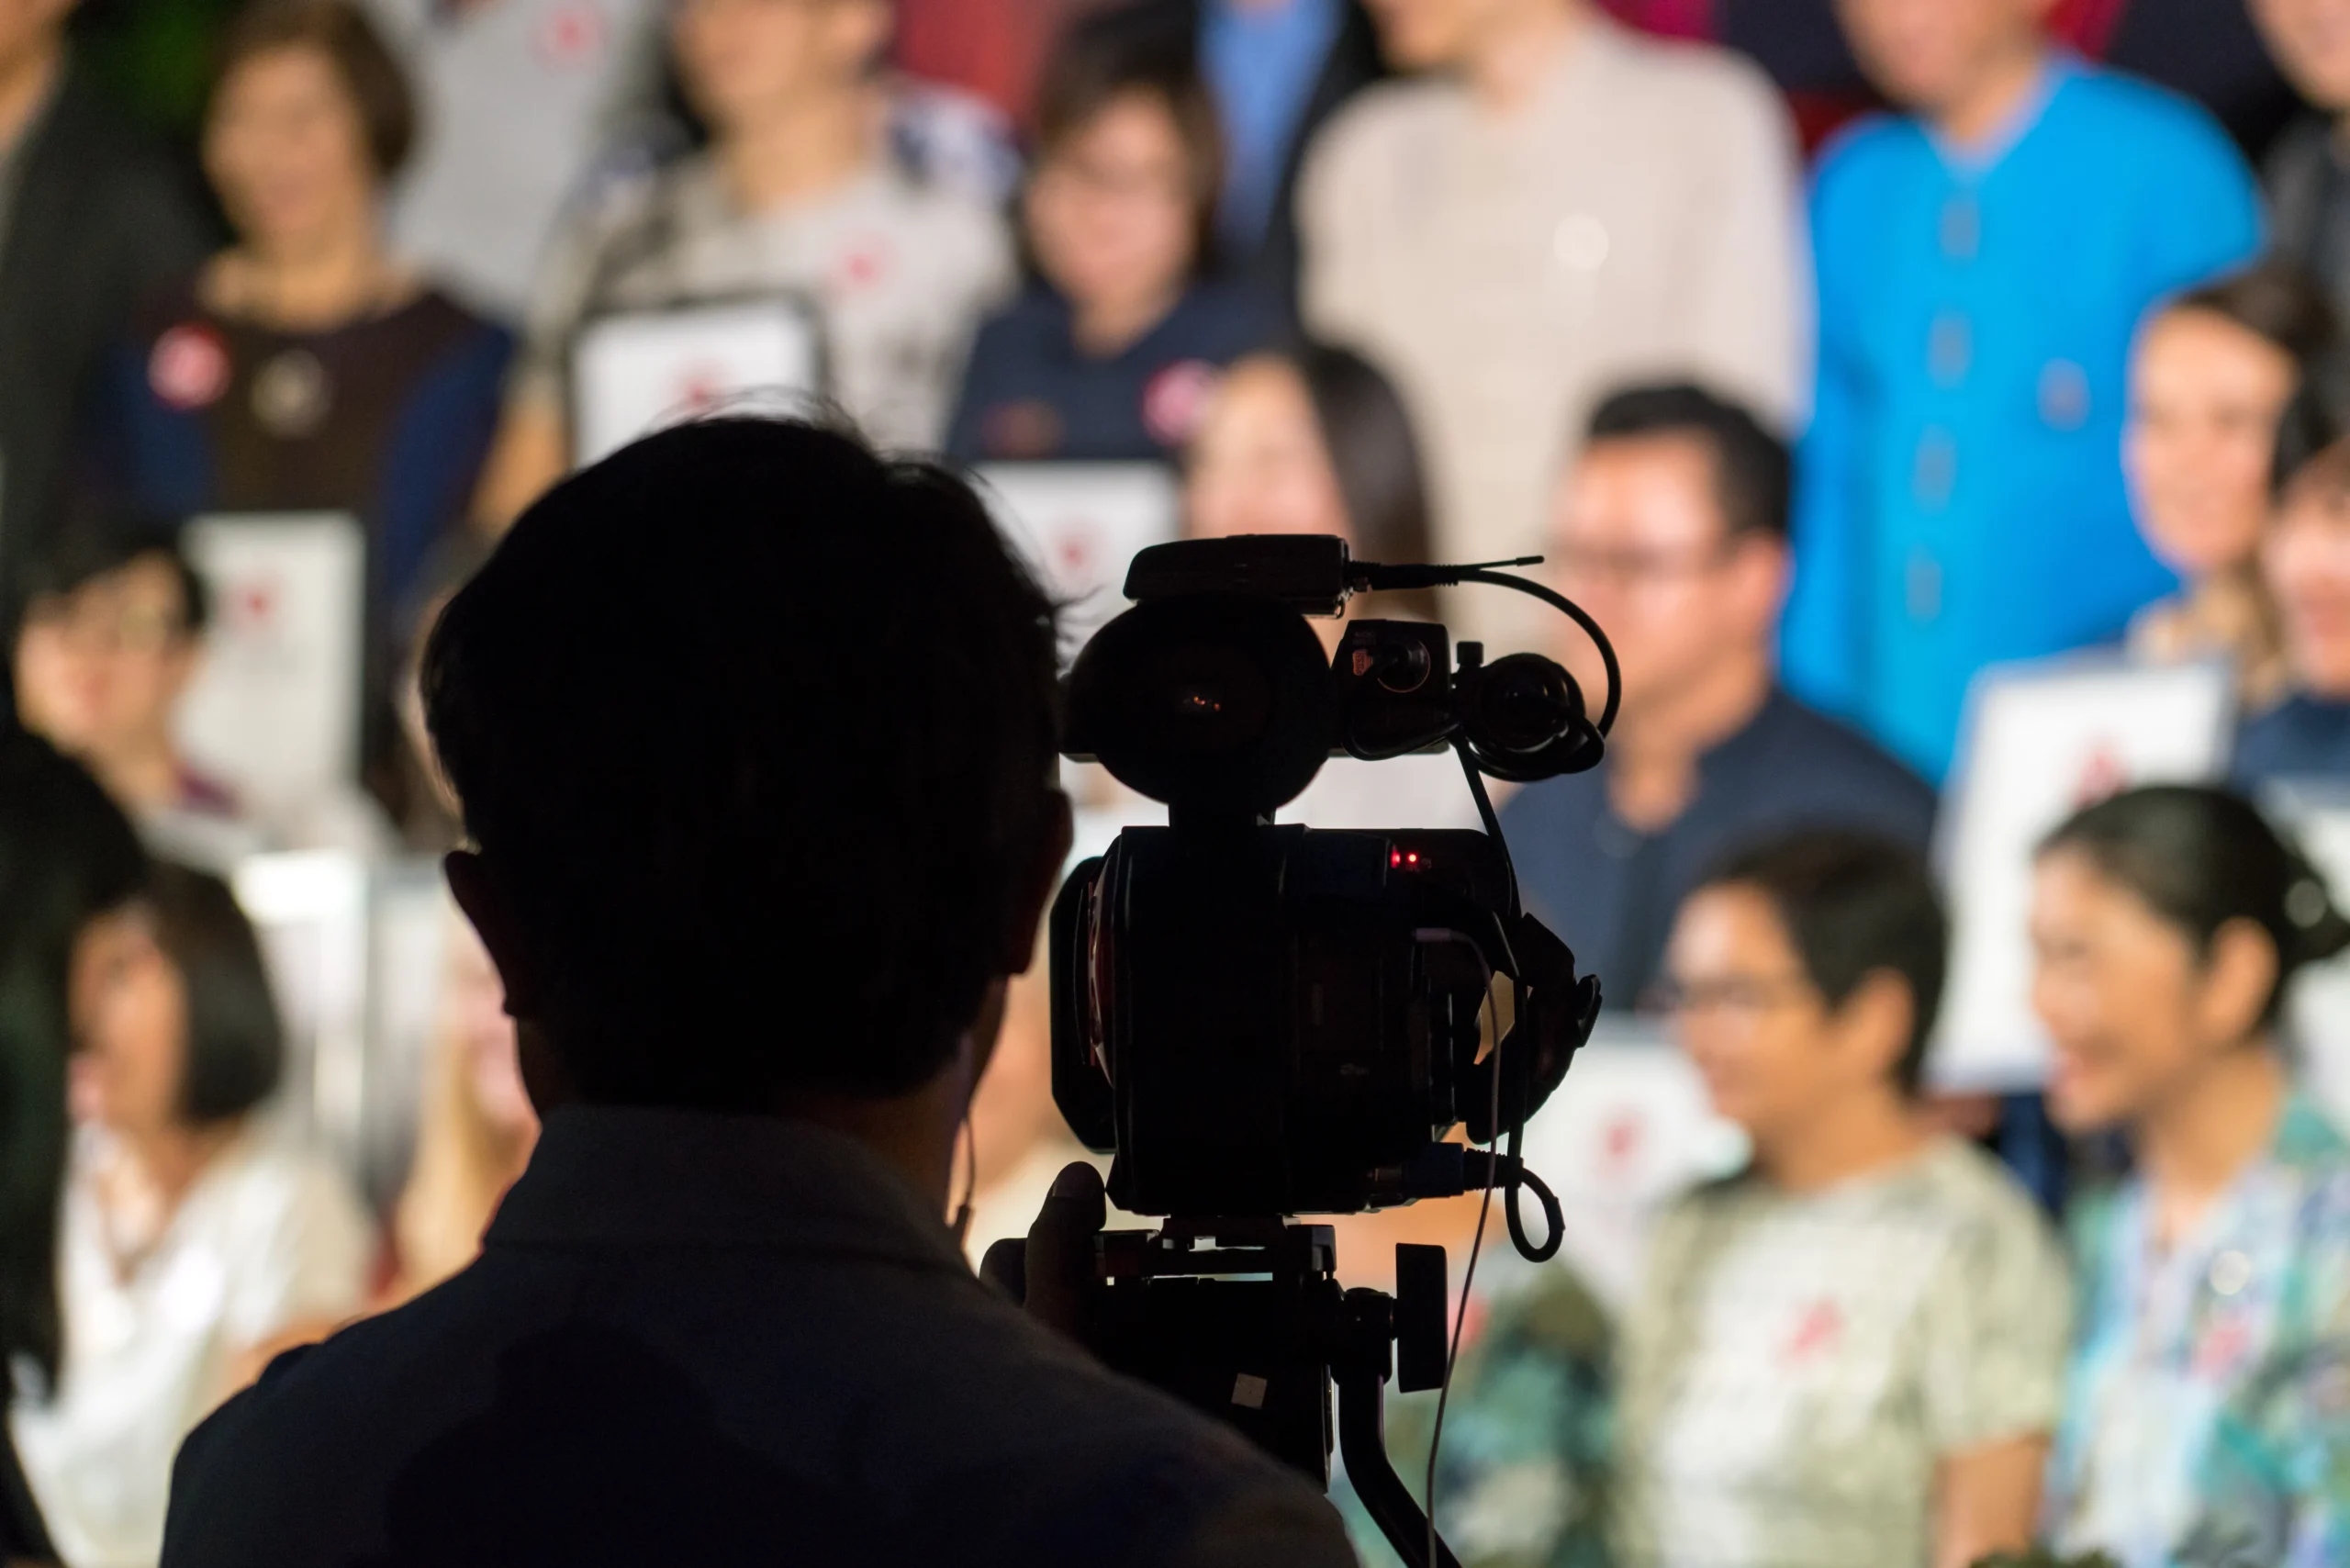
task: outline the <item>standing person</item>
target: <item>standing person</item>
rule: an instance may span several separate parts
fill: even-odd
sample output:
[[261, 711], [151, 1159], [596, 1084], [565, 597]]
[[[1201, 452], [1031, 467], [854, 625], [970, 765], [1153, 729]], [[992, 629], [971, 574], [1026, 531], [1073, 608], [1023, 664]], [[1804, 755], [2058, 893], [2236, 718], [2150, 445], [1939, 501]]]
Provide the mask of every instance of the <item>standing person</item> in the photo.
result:
[[382, 186], [401, 168], [413, 135], [413, 106], [398, 66], [352, 0], [261, 0], [231, 24], [206, 124], [205, 164], [237, 231], [237, 242], [147, 311], [110, 362], [98, 394], [92, 482], [156, 516], [190, 517], [215, 511], [334, 510], [355, 515], [368, 535], [364, 752], [375, 774], [396, 754], [389, 700], [392, 610], [408, 596], [437, 542], [463, 524], [494, 427], [511, 340], [391, 255], [380, 229]]
[[2276, 513], [2262, 546], [2262, 571], [2279, 614], [2288, 668], [2288, 686], [2283, 700], [2246, 722], [2238, 734], [2232, 777], [2248, 790], [2276, 780], [2339, 780], [2350, 777], [2350, 442], [2316, 396], [2304, 396], [2289, 409], [2278, 445], [2278, 469], [2283, 481]]
[[[95, 781], [39, 738], [0, 727], [0, 1340], [14, 1369], [7, 1405], [43, 1398], [55, 1386], [63, 1349], [56, 1270], [58, 1219], [68, 1147], [66, 1080], [73, 1033], [73, 978], [86, 950], [145, 885], [146, 860], [129, 823]], [[57, 1560], [49, 1532], [19, 1466], [15, 1440], [0, 1428], [0, 1561], [45, 1563]]]
[[1142, 5], [1197, 50], [1201, 71], [1216, 104], [1227, 155], [1216, 215], [1220, 263], [1293, 311], [1300, 258], [1293, 199], [1306, 153], [1325, 123], [1360, 90], [1386, 74], [1374, 28], [1361, 0], [1142, 0]]
[[1129, 12], [1108, 11], [1074, 24], [1047, 63], [1038, 100], [1037, 161], [1023, 201], [1027, 239], [1039, 278], [978, 332], [946, 446], [958, 459], [1155, 460], [1176, 454], [1191, 434], [1222, 366], [1279, 333], [1274, 308], [1247, 289], [1208, 279], [1223, 155], [1214, 110], [1184, 44]]
[[[442, 617], [425, 660], [427, 712], [474, 846], [449, 857], [452, 886], [499, 968], [543, 1135], [472, 1266], [412, 1303], [286, 1361], [191, 1437], [180, 1454], [165, 1562], [173, 1566], [360, 1561], [590, 1564], [853, 1561], [887, 1562], [1332, 1565], [1350, 1561], [1337, 1518], [1291, 1472], [1179, 1402], [1110, 1374], [972, 1275], [945, 1222], [959, 1131], [1071, 839], [1056, 771], [1054, 615], [966, 485], [935, 466], [882, 460], [851, 436], [794, 421], [727, 419], [662, 431], [561, 484], [520, 521]], [[1057, 1181], [1049, 1208], [1101, 1221], [1100, 1177], [1080, 1165]], [[1031, 1257], [1032, 1297], [1074, 1282]], [[887, 615], [857, 585], [888, 584]]]
[[2126, 1568], [2244, 1562], [2316, 1568], [2350, 1555], [2350, 1432], [2344, 1432], [2343, 1381], [2350, 1372], [2350, 1145], [2298, 1089], [2277, 1034], [2288, 989], [2300, 969], [2350, 947], [2350, 928], [2309, 866], [2241, 799], [2210, 789], [2169, 786], [2134, 790], [2082, 811], [2046, 839], [2038, 857], [2033, 909], [2034, 1002], [2055, 1047], [2048, 1105], [2066, 1131], [2125, 1133], [2133, 1171], [2110, 1191], [2076, 1201], [2071, 1222], [2082, 1301], [2063, 1424], [2051, 1473], [2050, 1526], [2064, 1551], [2103, 1550]]
[[[1600, 395], [1627, 379], [1695, 376], [1785, 423], [1798, 409], [1807, 328], [1795, 144], [1782, 105], [1754, 68], [1718, 50], [1646, 40], [1597, 12], [1588, 0], [1381, 0], [1371, 8], [1391, 63], [1426, 75], [1366, 90], [1334, 118], [1312, 152], [1299, 192], [1304, 324], [1319, 336], [1356, 345], [1398, 379], [1426, 439], [1437, 500], [1436, 542], [1444, 559], [1476, 561], [1537, 553], [1544, 531], [1545, 494]], [[1549, 628], [1535, 610], [1468, 600], [1469, 624], [1523, 638]]]
[[277, 1347], [318, 1336], [361, 1307], [372, 1240], [364, 1215], [338, 1172], [263, 1128], [257, 1114], [281, 1072], [284, 1041], [255, 935], [224, 883], [205, 874], [162, 864], [134, 903], [106, 919], [77, 955], [72, 1101], [80, 1122], [63, 1206], [60, 1251], [66, 1350], [51, 1399], [14, 1411], [13, 1428], [28, 1474], [66, 1562], [116, 1567], [157, 1561], [173, 1456], [183, 1436], [226, 1394], [252, 1380]]
[[2130, 337], [2148, 305], [2251, 255], [2260, 222], [2250, 175], [2217, 125], [2186, 101], [2051, 50], [2038, 28], [2044, 0], [1841, 0], [1860, 61], [1903, 114], [1864, 121], [1823, 157], [1811, 204], [1823, 314], [1816, 414], [1806, 440], [1796, 535], [1797, 579], [1785, 644], [1790, 685], [1831, 711], [1854, 719], [1932, 779], [1947, 770], [1968, 682], [1987, 663], [2040, 656], [2120, 635], [2130, 616], [2173, 584], [2131, 526], [2119, 461]]
[[[1581, 457], [1559, 487], [1551, 547], [1555, 585], [1595, 616], [1617, 646], [1623, 678], [1622, 707], [1601, 767], [1521, 789], [1500, 813], [1528, 902], [1602, 980], [1610, 1006], [1637, 1006], [1657, 975], [1675, 908], [1714, 865], [1740, 850], [1802, 825], [1863, 825], [1923, 852], [1934, 815], [1934, 795], [1925, 783], [1860, 734], [1805, 706], [1778, 687], [1772, 659], [1788, 576], [1789, 453], [1752, 414], [1698, 387], [1629, 387], [1603, 401], [1583, 433]], [[1586, 693], [1603, 689], [1587, 648], [1565, 652]]]
[[597, 315], [762, 294], [800, 294], [817, 308], [834, 399], [889, 446], [927, 450], [940, 443], [973, 330], [1013, 285], [1012, 252], [1001, 219], [971, 196], [915, 181], [890, 158], [874, 63], [888, 39], [888, 0], [687, 0], [671, 12], [670, 39], [687, 95], [712, 136], [707, 149], [610, 192], [565, 229], [539, 287], [525, 353], [509, 394], [503, 424], [478, 507], [485, 522], [502, 527], [574, 464], [566, 401], [571, 348], [580, 324]]
[[2350, 160], [2340, 148], [2344, 124], [2350, 112], [2350, 44], [2333, 0], [2251, 0], [2252, 10], [2273, 56], [2310, 107], [2276, 142], [2264, 163], [2263, 175], [2275, 227], [2277, 252], [2309, 270], [2328, 291], [2338, 315], [2350, 320]]
[[430, 272], [474, 308], [506, 321], [520, 320], [530, 309], [532, 288], [566, 206], [614, 151], [647, 134], [658, 108], [662, 8], [649, 0], [365, 0], [370, 15], [402, 59], [416, 87], [420, 106], [417, 145], [391, 192], [387, 232], [397, 254]]
[[1626, 1320], [1619, 1429], [1619, 1563], [1954, 1568], [2031, 1540], [2063, 1367], [2068, 1297], [2063, 1259], [2033, 1199], [1986, 1154], [1928, 1126], [1916, 1101], [1946, 967], [1947, 926], [1924, 861], [1898, 847], [1831, 831], [1755, 847], [1715, 871], [1681, 909], [1673, 936], [1668, 991], [1677, 1031], [1718, 1114], [1743, 1127], [1754, 1149], [1750, 1169], [1683, 1197], [1658, 1226], [1639, 1306]]
[[2234, 664], [2240, 702], [2257, 712], [2282, 696], [2287, 678], [2280, 626], [2259, 567], [2260, 548], [2272, 504], [2272, 471], [2278, 423], [2296, 391], [2306, 382], [2339, 379], [2339, 342], [2333, 314], [2322, 291], [2291, 263], [2273, 262], [2177, 297], [2151, 312], [2132, 348], [2123, 456], [2137, 526], [2157, 557], [2182, 578], [2182, 591], [2143, 609], [2129, 625], [2128, 644], [2132, 655], [2160, 662], [2219, 655]]
[[65, 28], [74, 0], [21, 0], [0, 9], [0, 603], [15, 591], [17, 571], [49, 546], [67, 466], [73, 414], [89, 394], [106, 351], [141, 298], [184, 277], [201, 259], [210, 239], [196, 207], [160, 154], [121, 127], [67, 59]]

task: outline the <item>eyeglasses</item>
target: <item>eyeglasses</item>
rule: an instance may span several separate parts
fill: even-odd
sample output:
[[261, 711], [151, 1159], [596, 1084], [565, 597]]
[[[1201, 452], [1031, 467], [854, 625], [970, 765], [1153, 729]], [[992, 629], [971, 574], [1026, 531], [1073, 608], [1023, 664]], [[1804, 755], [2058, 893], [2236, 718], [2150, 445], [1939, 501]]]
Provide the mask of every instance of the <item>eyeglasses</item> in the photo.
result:
[[1181, 206], [1190, 200], [1190, 188], [1182, 173], [1161, 167], [1119, 167], [1082, 158], [1068, 157], [1046, 161], [1035, 176], [1037, 185], [1099, 201], [1124, 205]]
[[1767, 975], [1727, 975], [1702, 977], [1668, 977], [1658, 981], [1644, 1001], [1656, 1012], [1684, 1020], [1696, 1015], [1720, 1014], [1749, 1024], [1774, 1009], [1804, 1003], [1815, 994], [1812, 982], [1802, 974]]

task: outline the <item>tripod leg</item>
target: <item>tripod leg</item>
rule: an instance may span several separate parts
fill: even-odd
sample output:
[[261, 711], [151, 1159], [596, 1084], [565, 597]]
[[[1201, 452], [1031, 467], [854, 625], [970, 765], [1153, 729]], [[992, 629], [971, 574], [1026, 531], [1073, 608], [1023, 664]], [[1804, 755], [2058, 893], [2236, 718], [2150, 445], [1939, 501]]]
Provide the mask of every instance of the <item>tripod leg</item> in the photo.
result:
[[[1335, 1372], [1338, 1398], [1338, 1434], [1348, 1478], [1376, 1524], [1408, 1568], [1460, 1568], [1457, 1559], [1440, 1538], [1434, 1537], [1427, 1517], [1394, 1470], [1384, 1448], [1382, 1423], [1382, 1381], [1374, 1368], [1355, 1367]], [[1435, 1561], [1429, 1561], [1429, 1542], [1435, 1541]]]

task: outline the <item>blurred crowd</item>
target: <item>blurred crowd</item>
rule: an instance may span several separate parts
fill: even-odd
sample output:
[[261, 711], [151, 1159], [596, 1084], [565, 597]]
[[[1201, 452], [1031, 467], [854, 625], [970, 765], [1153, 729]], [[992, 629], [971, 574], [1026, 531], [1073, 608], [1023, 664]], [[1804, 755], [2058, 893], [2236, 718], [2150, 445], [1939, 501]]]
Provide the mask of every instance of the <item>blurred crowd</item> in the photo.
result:
[[[2350, 13], [2344, 0], [0, 0], [0, 603], [17, 724], [0, 766], [0, 1048], [59, 1061], [8, 1091], [62, 1097], [71, 1140], [0, 1151], [0, 1207], [54, 1195], [55, 1307], [0, 1238], [0, 1335], [15, 1376], [6, 1502], [75, 1568], [153, 1563], [179, 1438], [281, 1349], [462, 1269], [537, 1133], [494, 968], [450, 908], [414, 983], [434, 1002], [392, 1181], [325, 1158], [281, 1106], [300, 1052], [237, 879], [255, 856], [327, 849], [372, 865], [449, 848], [462, 829], [420, 722], [416, 669], [435, 615], [517, 516], [583, 461], [584, 342], [606, 324], [735, 301], [786, 301], [814, 333], [817, 394], [885, 446], [973, 464], [1152, 464], [1175, 476], [1190, 534], [1333, 532], [1374, 561], [1518, 559], [1598, 618], [1622, 660], [1623, 707], [1602, 769], [1516, 790], [1500, 814], [1528, 902], [1604, 980], [1612, 1006], [1667, 1024], [1751, 1159], [1663, 1213], [1621, 1327], [1564, 1264], [1483, 1305], [1437, 1468], [1439, 1519], [1467, 1562], [1948, 1565], [2039, 1538], [2132, 1568], [2350, 1561], [2350, 1147], [2298, 1077], [2289, 986], [2350, 933], [2276, 801], [2350, 801]], [[2044, 1092], [1942, 1095], [1926, 1061], [1953, 939], [1928, 853], [1984, 671], [2076, 654], [2143, 668], [2224, 664], [2233, 734], [2211, 786], [2089, 791], [2033, 862], [2034, 1007], [2055, 1053]], [[267, 612], [202, 570], [202, 519], [330, 512], [362, 537], [352, 766], [305, 799], [255, 799], [187, 750], [185, 707], [222, 622]], [[1042, 997], [1026, 989], [973, 1119], [984, 1240], [1018, 1231], [1073, 1144], [1049, 1101]], [[1318, 827], [1476, 824], [1450, 756], [1331, 764], [1287, 813]], [[1591, 650], [1509, 605], [1416, 593], [1365, 607], [1561, 657], [1597, 690]], [[1363, 1234], [1459, 1235], [1460, 1205]], [[1119, 819], [1141, 806], [1072, 774], [1082, 804]], [[34, 875], [41, 846], [83, 867], [73, 887]]]

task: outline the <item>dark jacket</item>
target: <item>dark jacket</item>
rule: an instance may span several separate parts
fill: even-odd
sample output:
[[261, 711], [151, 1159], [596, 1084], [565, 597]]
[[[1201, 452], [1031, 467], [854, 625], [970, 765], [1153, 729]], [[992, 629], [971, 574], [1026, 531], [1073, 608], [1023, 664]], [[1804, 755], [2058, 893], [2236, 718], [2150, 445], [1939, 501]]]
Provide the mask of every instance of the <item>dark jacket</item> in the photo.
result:
[[74, 425], [103, 355], [118, 339], [143, 297], [186, 276], [206, 256], [213, 237], [199, 207], [165, 157], [120, 125], [81, 77], [70, 71], [59, 92], [26, 133], [0, 247], [0, 602], [5, 602], [25, 561], [42, 548], [52, 530]]
[[1203, 1415], [1111, 1372], [974, 1278], [944, 1225], [879, 1157], [845, 1137], [778, 1119], [667, 1111], [575, 1107], [555, 1112], [471, 1268], [408, 1305], [284, 1358], [191, 1435], [178, 1456], [162, 1557], [166, 1568], [430, 1564], [436, 1568], [796, 1564], [1337, 1568], [1353, 1561], [1336, 1513], [1295, 1475]]

